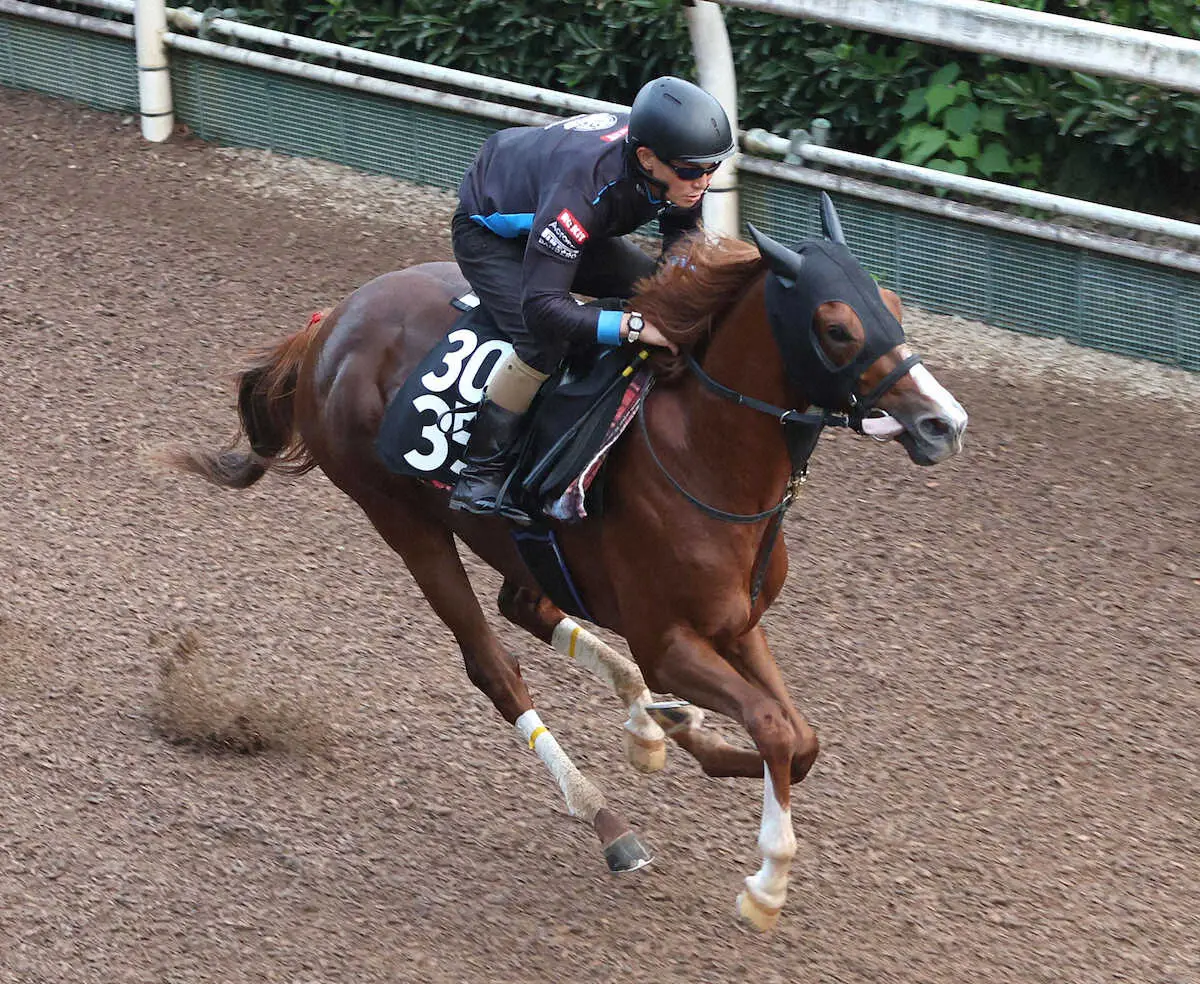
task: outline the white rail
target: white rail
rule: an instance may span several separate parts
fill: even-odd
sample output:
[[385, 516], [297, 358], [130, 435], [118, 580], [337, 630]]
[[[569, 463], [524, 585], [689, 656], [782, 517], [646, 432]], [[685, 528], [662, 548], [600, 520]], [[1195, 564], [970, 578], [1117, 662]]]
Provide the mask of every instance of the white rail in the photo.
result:
[[943, 189], [1029, 207], [1053, 214], [1075, 217], [1200, 243], [1200, 224], [1196, 224], [971, 177], [950, 174], [899, 162], [862, 155], [809, 143], [794, 145], [786, 139], [759, 129], [753, 129], [743, 136], [747, 151], [782, 155], [794, 153], [815, 164], [923, 184]]
[[716, 0], [724, 6], [743, 8], [859, 29], [969, 51], [997, 55], [1020, 61], [1128, 80], [1186, 92], [1200, 93], [1200, 41], [1017, 8], [982, 0]]
[[1083, 248], [1093, 251], [1200, 274], [1200, 255], [1181, 249], [1151, 246], [1134, 241], [1079, 230], [1048, 222], [1039, 221], [868, 182], [856, 178], [833, 174], [804, 167], [744, 156], [739, 163], [742, 171], [842, 194], [1021, 235]]
[[[99, 34], [118, 37], [129, 40], [134, 40], [135, 30], [132, 24], [93, 17], [77, 13], [14, 0], [0, 0], [0, 12], [16, 15]], [[130, 0], [131, 8], [134, 0]]]
[[434, 90], [425, 89], [404, 83], [362, 75], [269, 54], [231, 46], [182, 34], [168, 33], [165, 39], [168, 47], [279, 73], [390, 97], [413, 103], [445, 109], [518, 125], [538, 126], [557, 121], [562, 117]]
[[[955, 175], [806, 143], [793, 147], [789, 141], [759, 129], [741, 135], [745, 149], [752, 153], [797, 153], [811, 163], [959, 191], [994, 200], [1033, 206], [1046, 211], [1169, 236], [1188, 242], [1200, 242], [1200, 225]], [[736, 166], [740, 170], [958, 219], [967, 222], [1200, 273], [1200, 256], [1181, 249], [1161, 248], [925, 196], [802, 167], [741, 155]], [[303, 78], [519, 125], [542, 125], [561, 117], [363, 75], [169, 32], [164, 37], [168, 47]], [[268, 44], [393, 71], [419, 71], [421, 77], [493, 94], [521, 92], [521, 100], [583, 112], [623, 110], [627, 107], [450, 70], [219, 19], [208, 20], [207, 28]], [[0, 11], [131, 39], [134, 26], [50, 8], [21, 0], [0, 0]], [[88, 5], [132, 15], [136, 0], [75, 0]], [[168, 9], [168, 20], [181, 26], [198, 26], [205, 19], [188, 8]]]

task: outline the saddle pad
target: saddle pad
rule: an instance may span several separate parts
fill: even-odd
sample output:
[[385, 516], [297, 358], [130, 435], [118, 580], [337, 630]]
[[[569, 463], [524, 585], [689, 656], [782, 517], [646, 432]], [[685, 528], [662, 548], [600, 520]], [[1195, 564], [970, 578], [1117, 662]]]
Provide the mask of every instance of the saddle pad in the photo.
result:
[[453, 486], [462, 467], [471, 424], [482, 400], [488, 380], [503, 357], [512, 350], [512, 345], [481, 306], [464, 312], [449, 333], [426, 356], [388, 403], [376, 441], [376, 451], [391, 473]]

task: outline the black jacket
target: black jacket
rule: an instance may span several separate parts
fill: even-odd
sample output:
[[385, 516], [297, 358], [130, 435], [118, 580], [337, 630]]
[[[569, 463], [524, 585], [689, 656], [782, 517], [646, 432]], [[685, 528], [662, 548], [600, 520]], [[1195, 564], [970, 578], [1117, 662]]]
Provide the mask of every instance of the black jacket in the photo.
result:
[[657, 216], [665, 247], [699, 223], [700, 205], [684, 210], [661, 201], [626, 149], [627, 114], [598, 113], [576, 117], [542, 127], [521, 127], [502, 130], [488, 138], [459, 186], [460, 204], [475, 222], [506, 238], [527, 237], [521, 289], [522, 312], [531, 332], [545, 328], [579, 337], [595, 338], [597, 311], [577, 305], [569, 295], [581, 254], [589, 242], [629, 234]]

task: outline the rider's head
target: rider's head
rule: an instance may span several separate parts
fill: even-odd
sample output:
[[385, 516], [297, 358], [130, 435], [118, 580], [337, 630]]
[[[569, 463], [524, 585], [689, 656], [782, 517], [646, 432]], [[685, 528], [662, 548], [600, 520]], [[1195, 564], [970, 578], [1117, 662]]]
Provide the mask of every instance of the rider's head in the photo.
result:
[[735, 153], [736, 145], [728, 117], [717, 99], [699, 87], [683, 79], [668, 76], [656, 79], [643, 86], [634, 100], [629, 119], [627, 144], [638, 167], [673, 204], [690, 207], [696, 204], [706, 189], [717, 166]]

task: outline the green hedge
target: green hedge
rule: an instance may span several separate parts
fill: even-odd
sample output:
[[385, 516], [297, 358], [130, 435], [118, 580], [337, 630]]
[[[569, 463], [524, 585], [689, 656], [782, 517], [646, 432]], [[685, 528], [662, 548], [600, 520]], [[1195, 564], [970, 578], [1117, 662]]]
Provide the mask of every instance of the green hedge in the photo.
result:
[[[737, 65], [742, 126], [761, 126], [782, 134], [822, 116], [831, 120], [838, 147], [1193, 218], [1200, 214], [1200, 100], [1140, 85], [1100, 79], [742, 9], [724, 9]], [[662, 74], [695, 76], [684, 14], [679, 0], [506, 0], [264, 0], [265, 7], [240, 12], [244, 21], [478, 73], [628, 103], [642, 82]], [[1189, 37], [1200, 38], [1200, 10], [1194, 0], [1010, 0], [1012, 5]]]

